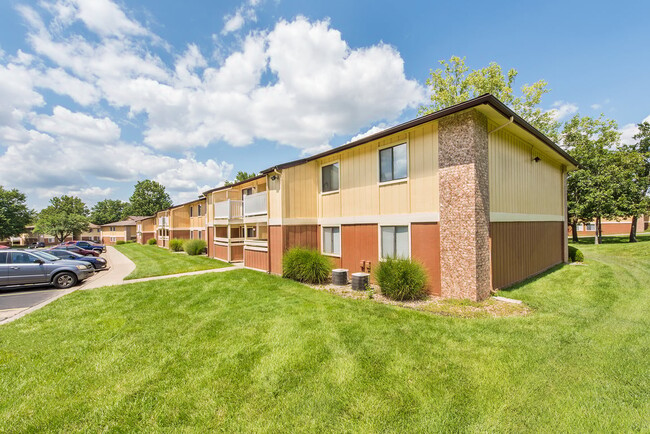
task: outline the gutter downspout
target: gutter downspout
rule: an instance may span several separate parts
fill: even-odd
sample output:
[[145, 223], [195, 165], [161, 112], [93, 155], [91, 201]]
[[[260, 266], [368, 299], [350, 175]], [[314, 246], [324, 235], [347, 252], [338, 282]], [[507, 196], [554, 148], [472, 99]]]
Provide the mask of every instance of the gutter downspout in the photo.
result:
[[514, 116], [509, 117], [509, 121], [502, 125], [497, 127], [492, 130], [487, 133], [490, 134], [491, 134], [511, 124], [514, 120]]

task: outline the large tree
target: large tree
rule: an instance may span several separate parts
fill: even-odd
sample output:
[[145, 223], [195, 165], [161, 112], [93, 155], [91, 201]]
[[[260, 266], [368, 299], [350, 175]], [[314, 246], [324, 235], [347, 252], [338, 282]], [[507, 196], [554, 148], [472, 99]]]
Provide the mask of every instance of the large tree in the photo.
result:
[[100, 225], [121, 220], [125, 217], [125, 213], [129, 204], [130, 203], [119, 200], [106, 199], [96, 203], [92, 208], [90, 217], [90, 221], [95, 224]]
[[156, 181], [149, 180], [137, 181], [134, 188], [134, 192], [130, 198], [126, 211], [126, 215], [143, 216], [150, 216], [161, 210], [171, 207], [172, 203], [171, 199], [164, 186]]
[[46, 234], [54, 236], [58, 242], [63, 242], [69, 235], [77, 236], [82, 232], [87, 231], [89, 227], [88, 210], [83, 201], [77, 197], [64, 195], [60, 197], [55, 197], [50, 200], [50, 205], [41, 211], [38, 215], [35, 225], [34, 233]]
[[619, 216], [616, 192], [617, 181], [621, 178], [617, 164], [616, 148], [620, 137], [616, 123], [612, 120], [603, 119], [602, 115], [596, 119], [586, 116], [575, 115], [563, 128], [563, 143], [568, 153], [578, 161], [579, 165], [578, 169], [569, 173], [567, 185], [568, 189], [568, 215], [575, 241], [578, 221], [589, 222], [595, 220], [596, 226], [595, 243], [600, 244], [602, 240], [602, 230], [601, 219]]
[[0, 240], [19, 235], [25, 231], [25, 226], [29, 224], [32, 218], [32, 211], [26, 206], [26, 196], [16, 189], [6, 190], [0, 185]]
[[424, 115], [462, 102], [486, 93], [490, 93], [509, 106], [518, 114], [537, 129], [555, 141], [559, 140], [560, 123], [553, 117], [553, 113], [539, 107], [543, 95], [549, 92], [547, 81], [540, 80], [530, 85], [526, 84], [520, 88], [521, 94], [516, 96], [513, 86], [518, 73], [516, 69], [510, 69], [505, 76], [501, 66], [494, 62], [483, 68], [471, 71], [465, 63], [465, 58], [453, 56], [448, 60], [442, 60], [438, 62], [443, 66], [435, 70], [431, 70], [426, 83], [430, 91], [430, 104], [422, 105], [419, 109], [419, 114]]
[[617, 198], [618, 212], [618, 217], [632, 217], [632, 224], [629, 236], [629, 242], [637, 242], [636, 234], [638, 217], [647, 213], [650, 208], [650, 199], [647, 194], [650, 187], [650, 122], [638, 123], [639, 133], [634, 136], [635, 143], [619, 147], [616, 153], [617, 177], [615, 189], [615, 194]]
[[248, 173], [244, 171], [238, 171], [234, 180], [235, 181], [225, 181], [224, 185], [226, 186], [234, 184], [240, 182], [245, 181], [258, 175], [255, 173]]

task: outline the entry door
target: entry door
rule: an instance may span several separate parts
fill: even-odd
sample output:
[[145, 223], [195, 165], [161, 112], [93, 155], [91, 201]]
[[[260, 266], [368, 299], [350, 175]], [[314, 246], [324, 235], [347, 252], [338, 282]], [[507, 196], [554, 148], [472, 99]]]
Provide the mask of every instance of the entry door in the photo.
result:
[[242, 189], [241, 194], [242, 192], [242, 201], [244, 200], [245, 196], [254, 194], [253, 193], [253, 187], [249, 187], [251, 188]]
[[26, 252], [10, 252], [11, 263], [9, 264], [8, 277], [8, 284], [22, 284], [43, 283], [47, 282], [45, 267], [44, 265], [37, 262], [39, 258]]

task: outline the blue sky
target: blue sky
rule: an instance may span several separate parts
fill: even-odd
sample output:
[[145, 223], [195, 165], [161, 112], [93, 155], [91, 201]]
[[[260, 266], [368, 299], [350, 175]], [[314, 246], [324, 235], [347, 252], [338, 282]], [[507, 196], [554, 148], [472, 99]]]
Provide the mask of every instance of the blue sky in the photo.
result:
[[0, 2], [0, 185], [25, 191], [30, 205], [40, 209], [53, 194], [77, 194], [90, 205], [106, 197], [127, 199], [136, 180], [150, 178], [163, 182], [177, 202], [195, 197], [200, 190], [218, 185], [241, 169], [250, 172], [344, 143], [359, 134], [411, 119], [426, 96], [425, 82], [429, 69], [453, 55], [465, 56], [470, 67], [479, 69], [492, 61], [519, 71], [518, 86], [545, 78], [552, 90], [542, 104], [563, 120], [575, 113], [606, 116], [617, 120], [626, 141], [634, 133], [634, 124], [650, 116], [648, 80], [650, 29], [646, 22], [650, 9], [648, 2], [543, 2], [499, 2], [410, 2], [348, 1], [306, 2], [279, 0], [211, 1], [177, 1], [45, 0], [37, 2], [11, 0]]

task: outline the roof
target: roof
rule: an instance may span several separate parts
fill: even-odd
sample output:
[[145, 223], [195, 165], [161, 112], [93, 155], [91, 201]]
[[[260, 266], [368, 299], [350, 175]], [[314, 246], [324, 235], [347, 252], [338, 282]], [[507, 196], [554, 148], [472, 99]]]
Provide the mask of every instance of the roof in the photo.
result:
[[137, 222], [147, 219], [155, 217], [153, 216], [128, 216], [128, 219]]
[[[203, 196], [201, 196], [196, 199], [194, 199], [190, 201], [176, 205], [173, 205], [169, 208], [168, 209], [172, 209], [187, 205], [198, 201], [200, 200], [204, 200], [207, 199]], [[166, 211], [167, 209], [165, 210], [161, 210], [163, 211]]]
[[204, 195], [212, 192], [230, 188], [238, 186], [254, 180], [262, 178], [266, 176], [264, 173], [259, 174], [261, 175], [257, 175], [248, 179], [231, 184], [218, 187], [203, 192]]
[[121, 221], [113, 222], [101, 225], [101, 227], [112, 226], [135, 226], [136, 224], [137, 223], [133, 220], [125, 220]]
[[513, 118], [513, 123], [522, 128], [537, 138], [562, 157], [574, 165], [578, 167], [578, 162], [545, 135], [531, 125], [494, 96], [490, 94], [485, 94], [480, 96], [398, 125], [360, 139], [329, 150], [309, 157], [280, 164], [264, 170], [260, 173], [266, 174], [275, 170], [279, 170], [302, 164], [367, 143], [371, 142], [416, 126], [472, 108], [483, 105], [489, 105], [506, 118]]

